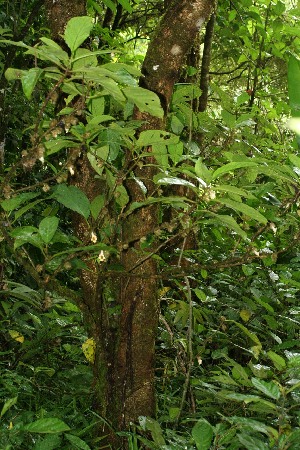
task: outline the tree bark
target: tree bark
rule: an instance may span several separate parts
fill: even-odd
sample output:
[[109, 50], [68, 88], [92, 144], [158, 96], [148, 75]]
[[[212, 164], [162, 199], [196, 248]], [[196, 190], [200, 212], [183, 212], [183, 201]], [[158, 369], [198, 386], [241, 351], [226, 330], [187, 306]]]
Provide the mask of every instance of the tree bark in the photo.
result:
[[[155, 260], [141, 250], [141, 239], [152, 234], [159, 224], [156, 206], [148, 206], [133, 212], [121, 225], [121, 233], [111, 245], [121, 245], [120, 258], [124, 271], [113, 279], [104, 276], [105, 272], [94, 262], [89, 262], [89, 270], [82, 271], [81, 280], [83, 294], [82, 306], [91, 336], [97, 341], [94, 371], [97, 409], [100, 415], [110, 422], [115, 430], [124, 430], [140, 416], [155, 416], [154, 366], [155, 348], [155, 339], [158, 326], [157, 267]], [[140, 81], [140, 85], [156, 93], [160, 98], [165, 114], [163, 119], [154, 118], [148, 114], [136, 111], [135, 118], [144, 120], [144, 129], [163, 129], [171, 98], [174, 85], [178, 78], [180, 68], [202, 25], [210, 17], [214, 3], [210, 0], [174, 0], [161, 21], [149, 46], [142, 70], [143, 76]], [[138, 167], [131, 169], [137, 179], [142, 179], [147, 188], [146, 196], [134, 179], [127, 179], [126, 184], [131, 202], [146, 200], [147, 196], [155, 195], [153, 176], [156, 172], [154, 159], [149, 147], [149, 156], [143, 159]], [[78, 169], [74, 183], [84, 191], [90, 200], [99, 194], [103, 188], [95, 179], [87, 158], [84, 156]], [[83, 14], [83, 2], [78, 0], [72, 10], [68, 8], [69, 0], [58, 0], [61, 11], [48, 10], [48, 15], [55, 36], [62, 32], [66, 21], [73, 15]], [[90, 228], [86, 221], [78, 216], [74, 222], [74, 227], [78, 236], [85, 244], [89, 242]], [[108, 433], [111, 448], [120, 448], [120, 444], [106, 428], [102, 434]], [[113, 299], [117, 306], [115, 314], [110, 314], [107, 305], [107, 296]], [[128, 151], [125, 160], [130, 164], [131, 155]], [[109, 214], [112, 221], [115, 217], [115, 213], [112, 209]], [[121, 448], [126, 448], [126, 443], [122, 441]], [[49, 8], [52, 2], [46, 1]]]

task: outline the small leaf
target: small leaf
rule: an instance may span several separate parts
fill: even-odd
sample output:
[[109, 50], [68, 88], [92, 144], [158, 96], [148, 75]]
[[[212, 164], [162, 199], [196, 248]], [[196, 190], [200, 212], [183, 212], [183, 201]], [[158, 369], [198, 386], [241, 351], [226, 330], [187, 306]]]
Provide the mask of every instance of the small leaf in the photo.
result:
[[21, 79], [23, 91], [27, 99], [30, 100], [31, 98], [32, 93], [40, 77], [44, 71], [43, 69], [37, 68], [31, 68], [22, 75]]
[[40, 223], [39, 228], [39, 233], [41, 237], [46, 244], [50, 243], [56, 231], [58, 226], [59, 220], [57, 217], [53, 216], [54, 217], [47, 217], [43, 219]]
[[90, 213], [90, 203], [84, 192], [79, 189], [78, 187], [74, 186], [69, 186], [62, 184], [57, 186], [53, 195], [56, 200], [68, 208], [82, 215], [87, 219]]
[[105, 196], [102, 194], [100, 194], [94, 198], [90, 205], [92, 217], [96, 220], [98, 218], [99, 214], [105, 203]]
[[8, 330], [9, 334], [12, 338], [13, 339], [18, 342], [23, 343], [24, 341], [24, 336], [22, 334], [15, 330]]
[[281, 371], [285, 369], [286, 367], [286, 363], [283, 357], [272, 351], [268, 351], [267, 354], [268, 356], [272, 361], [273, 362], [276, 369]]
[[273, 399], [277, 400], [280, 398], [281, 394], [280, 390], [278, 386], [275, 382], [271, 381], [267, 382], [253, 377], [251, 381], [254, 387], [255, 387], [262, 392], [267, 396]]
[[95, 354], [96, 344], [94, 339], [92, 338], [88, 338], [82, 345], [82, 350], [88, 362], [89, 361], [92, 365], [94, 362], [95, 358]]
[[64, 35], [64, 39], [66, 43], [73, 53], [85, 40], [89, 36], [91, 31], [93, 27], [93, 18], [86, 16], [82, 16], [80, 17], [75, 17], [71, 18], [67, 24]]
[[11, 407], [17, 403], [18, 396], [11, 398], [6, 401], [3, 406], [0, 415], [0, 417], [4, 416], [4, 415]]
[[251, 311], [244, 309], [240, 311], [240, 316], [244, 322], [248, 322], [251, 317], [252, 314]]
[[118, 185], [115, 191], [115, 199], [117, 204], [122, 207], [122, 208], [126, 206], [129, 201], [129, 197], [125, 187], [122, 185]]
[[27, 425], [23, 427], [23, 430], [26, 431], [33, 433], [58, 433], [71, 430], [70, 429], [70, 427], [61, 420], [57, 418], [42, 418], [44, 419], [39, 419], [34, 422]]
[[204, 419], [200, 419], [194, 426], [192, 429], [192, 435], [194, 439], [197, 449], [198, 450], [209, 450], [210, 448], [213, 437], [214, 434], [212, 425], [206, 420]]

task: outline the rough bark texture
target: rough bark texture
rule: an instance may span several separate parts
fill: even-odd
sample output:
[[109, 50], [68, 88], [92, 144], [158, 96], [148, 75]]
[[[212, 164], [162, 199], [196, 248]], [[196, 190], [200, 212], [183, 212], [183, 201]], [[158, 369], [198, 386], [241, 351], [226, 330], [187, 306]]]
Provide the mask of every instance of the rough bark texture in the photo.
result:
[[45, 0], [45, 6], [48, 19], [51, 30], [52, 37], [57, 40], [60, 40], [60, 36], [64, 33], [65, 26], [68, 21], [73, 17], [85, 15], [86, 12], [85, 5], [86, 2], [82, 0]]
[[144, 77], [141, 81], [142, 86], [157, 93], [161, 99], [162, 105], [167, 113], [169, 101], [171, 97], [174, 84], [178, 79], [179, 71], [183, 64], [187, 54], [194, 42], [197, 35], [203, 24], [209, 17], [213, 9], [214, 4], [214, 0], [186, 0], [172, 3], [166, 12], [151, 42], [143, 65], [142, 72]]

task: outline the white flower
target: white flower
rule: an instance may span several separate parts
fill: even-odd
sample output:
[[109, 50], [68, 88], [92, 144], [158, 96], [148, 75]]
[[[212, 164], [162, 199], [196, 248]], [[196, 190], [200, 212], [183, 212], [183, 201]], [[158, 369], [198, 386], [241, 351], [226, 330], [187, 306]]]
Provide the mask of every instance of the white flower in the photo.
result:
[[270, 271], [269, 274], [270, 279], [273, 281], [277, 281], [279, 279], [279, 275], [272, 271]]

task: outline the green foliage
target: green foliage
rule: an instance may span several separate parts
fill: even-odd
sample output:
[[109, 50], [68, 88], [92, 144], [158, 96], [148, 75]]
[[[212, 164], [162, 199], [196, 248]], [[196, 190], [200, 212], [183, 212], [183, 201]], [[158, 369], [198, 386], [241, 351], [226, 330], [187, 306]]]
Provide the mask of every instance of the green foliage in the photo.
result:
[[[283, 2], [254, 3], [244, 0], [238, 6], [220, 5], [216, 25], [215, 56], [211, 72], [217, 73], [207, 111], [199, 112], [192, 106], [201, 94], [200, 88], [190, 83], [175, 86], [167, 130], [140, 130], [141, 122], [132, 119], [134, 105], [141, 111], [162, 119], [163, 112], [157, 95], [137, 86], [138, 68], [124, 63], [125, 55], [111, 56], [112, 50], [80, 47], [93, 32], [93, 20], [88, 16], [74, 18], [67, 24], [63, 39], [70, 51], [45, 36], [34, 47], [22, 41], [16, 44], [31, 60], [19, 69], [8, 68], [4, 74], [16, 91], [19, 80], [26, 100], [32, 107], [23, 127], [26, 140], [21, 153], [9, 147], [4, 171], [1, 175], [1, 267], [5, 265], [5, 278], [0, 280], [1, 326], [1, 448], [32, 448], [36, 450], [99, 448], [90, 432], [99, 422], [91, 408], [91, 371], [81, 349], [87, 342], [94, 345], [82, 327], [82, 317], [74, 302], [79, 289], [78, 270], [87, 269], [86, 257], [99, 262], [99, 271], [124, 270], [120, 260], [120, 223], [138, 209], [155, 204], [159, 207], [160, 221], [158, 229], [140, 240], [141, 254], [155, 243], [153, 254], [160, 268], [161, 319], [157, 343], [157, 381], [158, 403], [157, 419], [141, 417], [139, 425], [125, 435], [132, 448], [174, 449], [299, 449], [299, 405], [300, 373], [299, 348], [299, 178], [300, 161], [297, 146], [283, 124], [290, 113], [297, 119], [299, 106], [299, 62], [286, 51], [300, 52], [294, 20], [300, 15]], [[87, 157], [102, 191], [91, 200], [72, 182], [78, 159]], [[90, 234], [83, 243], [73, 236], [71, 216], [74, 212], [85, 219]], [[157, 168], [153, 181], [154, 189], [148, 193], [147, 180], [135, 177], [134, 168], [149, 165]], [[142, 201], [132, 203], [128, 191], [128, 182], [139, 184]], [[134, 13], [142, 2], [117, 1], [127, 13]], [[1, 49], [11, 44], [9, 31], [2, 29]], [[89, 7], [101, 15], [102, 11], [97, 1], [88, 0]], [[184, 248], [185, 236], [194, 236], [194, 248]], [[107, 0], [104, 4], [115, 13], [117, 4]], [[125, 153], [131, 151], [133, 165], [127, 165]], [[288, 73], [289, 107], [286, 102], [286, 77]], [[254, 102], [245, 89], [255, 91]]]

